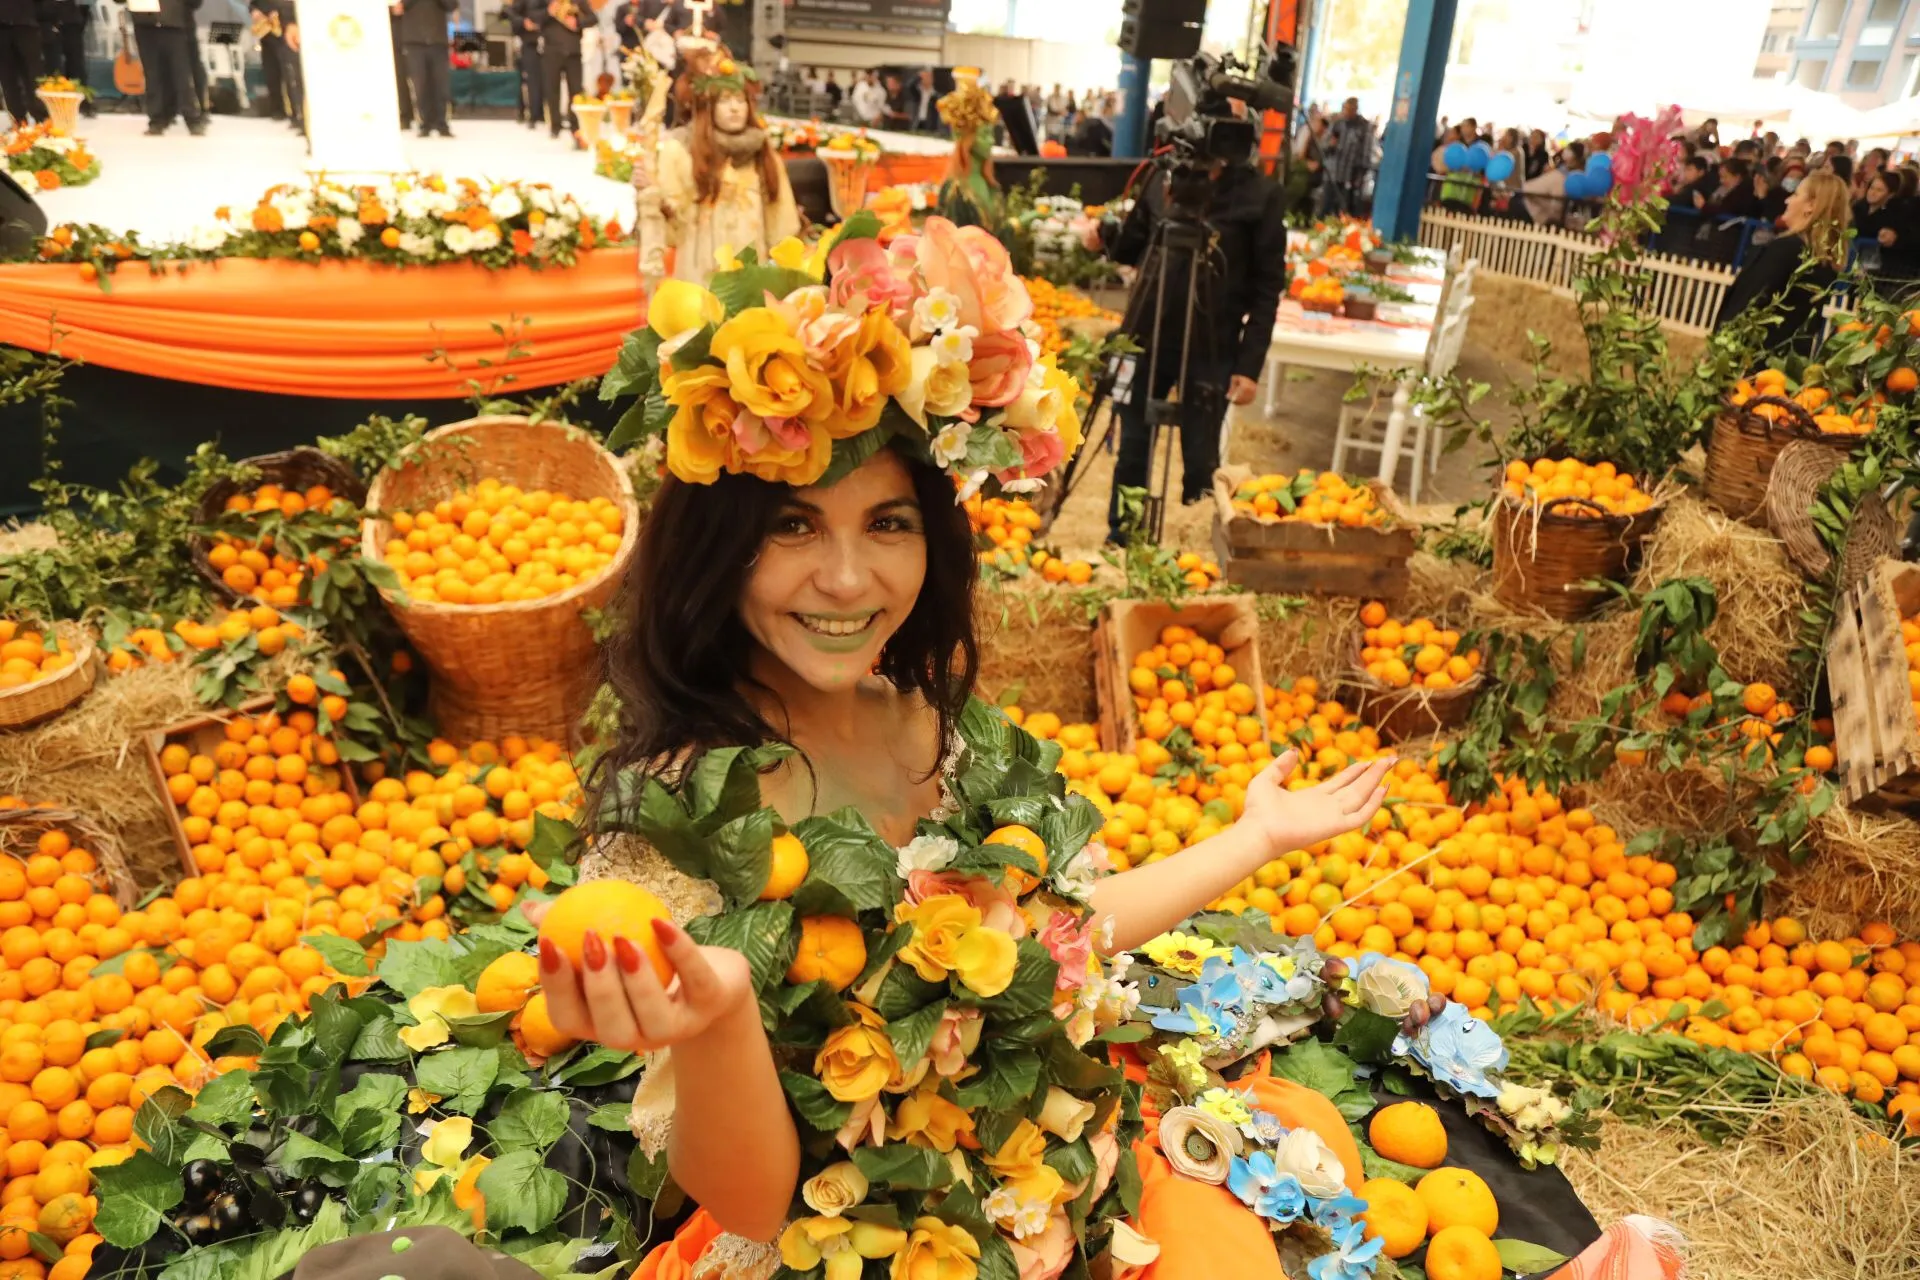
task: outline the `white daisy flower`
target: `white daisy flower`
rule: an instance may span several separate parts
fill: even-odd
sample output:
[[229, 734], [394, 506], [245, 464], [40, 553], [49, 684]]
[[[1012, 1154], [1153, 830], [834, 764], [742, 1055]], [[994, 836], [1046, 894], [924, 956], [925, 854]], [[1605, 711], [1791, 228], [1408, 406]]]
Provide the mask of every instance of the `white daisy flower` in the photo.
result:
[[973, 338], [976, 332], [973, 327], [963, 325], [941, 331], [934, 336], [929, 344], [935, 354], [937, 362], [943, 366], [969, 363], [973, 356]]
[[934, 288], [914, 303], [913, 318], [917, 327], [923, 332], [932, 333], [943, 331], [957, 326], [960, 321], [960, 302], [955, 294], [944, 288]]
[[361, 239], [364, 233], [363, 224], [353, 217], [342, 217], [336, 227], [336, 232], [343, 247], [350, 248]]
[[476, 251], [485, 251], [498, 246], [502, 240], [497, 226], [488, 225], [472, 233], [472, 248]]
[[957, 465], [966, 455], [973, 426], [965, 422], [954, 422], [935, 435], [930, 445], [931, 454], [937, 466], [948, 467]]
[[466, 254], [474, 249], [474, 232], [463, 223], [451, 223], [443, 230], [442, 239], [448, 251], [457, 254]]
[[919, 836], [898, 849], [897, 873], [904, 881], [913, 870], [938, 872], [950, 865], [960, 852], [959, 844], [951, 838], [940, 836]]
[[493, 195], [488, 204], [488, 210], [496, 220], [506, 221], [522, 213], [525, 206], [519, 195], [511, 190], [505, 190]]
[[432, 238], [403, 231], [399, 238], [398, 248], [402, 252], [411, 256], [430, 256], [435, 248]]

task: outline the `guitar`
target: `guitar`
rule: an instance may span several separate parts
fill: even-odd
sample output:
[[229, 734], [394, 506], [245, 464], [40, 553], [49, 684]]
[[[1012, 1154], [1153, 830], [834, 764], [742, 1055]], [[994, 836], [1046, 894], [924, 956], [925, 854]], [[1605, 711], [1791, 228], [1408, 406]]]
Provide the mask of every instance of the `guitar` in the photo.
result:
[[139, 96], [146, 92], [146, 82], [144, 72], [131, 31], [128, 15], [123, 11], [119, 17], [120, 50], [115, 59], [113, 73], [115, 87], [122, 95]]

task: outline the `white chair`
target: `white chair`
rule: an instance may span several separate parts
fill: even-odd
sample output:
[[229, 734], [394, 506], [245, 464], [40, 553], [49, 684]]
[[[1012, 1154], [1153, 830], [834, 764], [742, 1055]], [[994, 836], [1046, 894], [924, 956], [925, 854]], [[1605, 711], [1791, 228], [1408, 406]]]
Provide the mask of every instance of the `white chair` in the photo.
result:
[[[1339, 414], [1331, 470], [1345, 473], [1349, 453], [1380, 455], [1385, 448], [1387, 413], [1375, 413], [1379, 400], [1377, 393], [1372, 401], [1342, 405]], [[1411, 463], [1408, 500], [1418, 503], [1425, 475], [1438, 465], [1440, 440], [1430, 417], [1416, 404], [1409, 414], [1409, 430], [1396, 454], [1395, 469], [1403, 458]], [[1458, 361], [1474, 299], [1469, 296], [1456, 305], [1450, 305], [1436, 325], [1423, 373], [1438, 376], [1450, 371]]]

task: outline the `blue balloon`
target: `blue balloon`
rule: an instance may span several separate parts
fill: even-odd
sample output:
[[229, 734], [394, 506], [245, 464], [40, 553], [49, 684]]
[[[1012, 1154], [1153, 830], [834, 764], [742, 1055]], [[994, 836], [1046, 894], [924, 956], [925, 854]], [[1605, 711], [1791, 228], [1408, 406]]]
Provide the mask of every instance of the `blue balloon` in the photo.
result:
[[1484, 172], [1491, 157], [1491, 148], [1484, 142], [1475, 142], [1468, 150], [1466, 165], [1473, 172]]
[[1591, 194], [1587, 181], [1587, 175], [1581, 172], [1576, 171], [1568, 174], [1565, 180], [1565, 194], [1568, 199], [1579, 200], [1590, 198]]
[[1502, 152], [1496, 155], [1487, 163], [1486, 176], [1489, 181], [1496, 183], [1503, 182], [1511, 176], [1515, 168], [1514, 157], [1509, 153]]
[[1610, 153], [1602, 152], [1597, 152], [1590, 156], [1585, 167], [1588, 173], [1606, 173], [1610, 174], [1612, 161]]
[[1446, 168], [1450, 171], [1462, 170], [1468, 167], [1468, 148], [1456, 140], [1446, 146], [1443, 153], [1443, 160]]

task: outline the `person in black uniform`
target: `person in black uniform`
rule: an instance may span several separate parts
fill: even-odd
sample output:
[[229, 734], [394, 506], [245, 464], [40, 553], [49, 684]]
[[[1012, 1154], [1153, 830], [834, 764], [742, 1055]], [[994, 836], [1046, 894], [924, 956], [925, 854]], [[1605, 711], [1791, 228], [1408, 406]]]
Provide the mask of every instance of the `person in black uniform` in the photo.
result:
[[572, 109], [573, 98], [582, 91], [580, 17], [575, 0], [547, 0], [541, 34], [545, 98], [551, 137], [560, 137], [563, 127], [570, 135], [579, 127]]
[[260, 32], [260, 45], [267, 84], [269, 118], [287, 119], [294, 130], [304, 132], [304, 85], [297, 41], [297, 16], [293, 0], [250, 0], [250, 7], [256, 15], [255, 26]]
[[[85, 35], [91, 12], [90, 5], [83, 0], [48, 0], [41, 7], [43, 64], [48, 75], [63, 75], [84, 85], [86, 81]], [[91, 99], [83, 99], [80, 108], [82, 115], [92, 116], [97, 113]]]
[[412, 84], [414, 109], [418, 119], [417, 136], [436, 135], [453, 137], [447, 119], [450, 74], [447, 17], [457, 7], [457, 0], [399, 0], [393, 7], [401, 13], [401, 35], [405, 48], [408, 77]]
[[529, 128], [537, 128], [545, 118], [544, 106], [545, 98], [541, 48], [541, 30], [545, 19], [540, 0], [511, 0], [504, 10], [508, 16], [517, 45], [516, 64], [519, 76], [519, 98], [518, 119]]
[[390, 27], [400, 124], [403, 130], [411, 127], [414, 119], [413, 97], [409, 81], [402, 24], [402, 6], [394, 3], [390, 8]]
[[282, 80], [282, 63], [269, 41], [279, 41], [285, 38], [277, 33], [270, 9], [258, 0], [249, 0], [250, 25], [259, 49], [264, 89], [263, 116], [268, 119], [283, 120], [287, 119], [285, 87]]
[[632, 54], [641, 47], [647, 31], [646, 21], [649, 15], [645, 11], [647, 6], [640, 0], [624, 0], [614, 10], [613, 23], [623, 58]]
[[146, 79], [145, 103], [149, 122], [147, 135], [163, 134], [177, 115], [184, 119], [191, 135], [203, 135], [206, 128], [204, 98], [196, 88], [195, 52], [197, 48], [195, 26], [200, 0], [159, 0], [158, 11], [132, 13], [134, 31]]
[[34, 0], [0, 0], [0, 97], [16, 123], [30, 119], [43, 120], [48, 117], [47, 107], [37, 97], [37, 82], [41, 74], [41, 33]]

